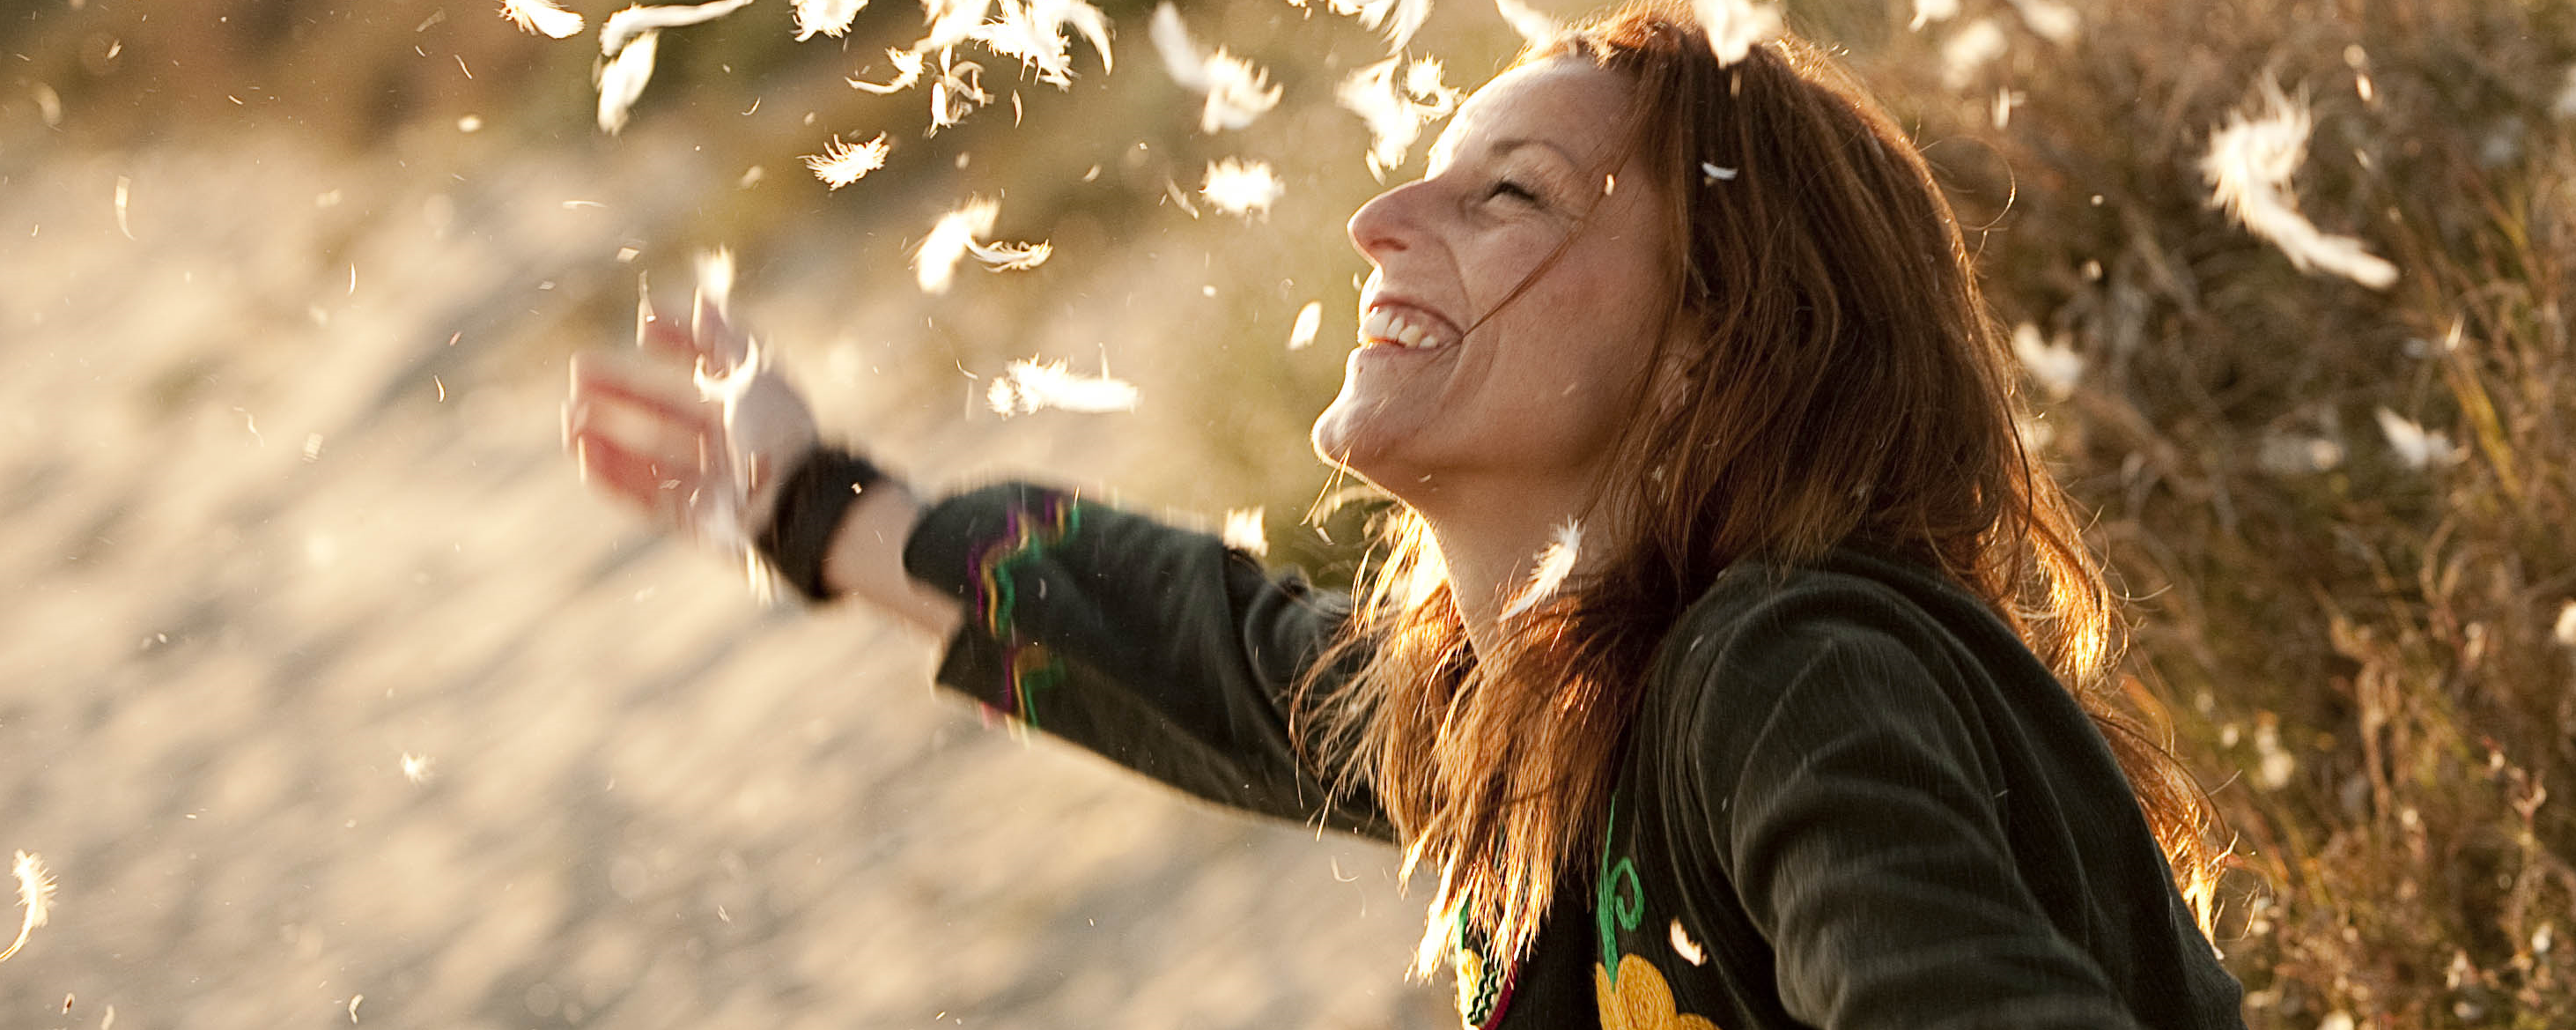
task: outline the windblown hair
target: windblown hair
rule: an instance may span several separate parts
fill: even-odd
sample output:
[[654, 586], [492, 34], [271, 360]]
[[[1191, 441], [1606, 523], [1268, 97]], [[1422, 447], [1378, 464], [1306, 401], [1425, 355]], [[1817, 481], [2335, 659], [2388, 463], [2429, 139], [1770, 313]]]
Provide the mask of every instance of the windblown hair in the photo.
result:
[[1985, 602], [2055, 673], [2106, 737], [2187, 895], [2205, 915], [2218, 861], [2207, 840], [2207, 798], [2128, 706], [2145, 697], [2114, 676], [2124, 637], [2114, 596], [2081, 539], [2074, 507], [2021, 443], [2015, 419], [2024, 402], [2006, 338], [1985, 305], [1956, 219], [1924, 159], [1879, 104], [1814, 45], [1784, 37], [1723, 68], [1686, 7], [1637, 2], [1526, 51], [1519, 60], [1584, 59], [1632, 80], [1630, 143], [1673, 200], [1675, 289], [1660, 350], [1647, 364], [1665, 384], [1636, 383], [1639, 417], [1624, 429], [1588, 518], [1625, 544], [1510, 625], [1499, 654], [1472, 654], [1428, 525], [1400, 505], [1383, 523], [1380, 557], [1364, 569], [1360, 607], [1322, 669], [1357, 670], [1329, 691], [1317, 677], [1301, 691], [1296, 720], [1310, 753], [1345, 756], [1338, 782], [1383, 804], [1406, 843], [1406, 872], [1428, 867], [1439, 879], [1419, 969], [1427, 971], [1461, 928], [1481, 935], [1499, 955], [1524, 954], [1554, 894], [1587, 878], [1622, 747], [1663, 636], [1730, 564], [1747, 559], [1794, 566], [1850, 545], [1935, 568]]

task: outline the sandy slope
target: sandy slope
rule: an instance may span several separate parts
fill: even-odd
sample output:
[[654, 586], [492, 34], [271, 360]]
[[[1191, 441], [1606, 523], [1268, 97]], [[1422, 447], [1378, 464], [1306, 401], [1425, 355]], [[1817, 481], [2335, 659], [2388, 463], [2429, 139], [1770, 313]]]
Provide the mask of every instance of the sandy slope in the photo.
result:
[[[203, 149], [17, 159], [0, 204], [0, 753], [0, 848], [39, 851], [61, 879], [53, 922], [0, 971], [0, 1026], [163, 1027], [911, 1027], [1437, 1026], [1452, 1020], [1437, 990], [1398, 980], [1420, 912], [1392, 889], [1384, 850], [1212, 812], [1050, 742], [1023, 744], [926, 686], [932, 647], [863, 613], [763, 610], [723, 564], [651, 538], [578, 487], [556, 448], [562, 356], [631, 303], [632, 272], [614, 253], [685, 225], [696, 204], [643, 161], [613, 167], [537, 153], [465, 176], [390, 178], [385, 164], [324, 155], [283, 136]], [[1077, 476], [1113, 476], [1151, 460], [1147, 444], [1062, 419], [1044, 431], [957, 420], [949, 369], [857, 376], [877, 359], [832, 328], [859, 302], [791, 288], [772, 304], [776, 332], [800, 340], [826, 406], [942, 478], [1037, 464]], [[424, 783], [405, 778], [406, 754], [433, 762]]]

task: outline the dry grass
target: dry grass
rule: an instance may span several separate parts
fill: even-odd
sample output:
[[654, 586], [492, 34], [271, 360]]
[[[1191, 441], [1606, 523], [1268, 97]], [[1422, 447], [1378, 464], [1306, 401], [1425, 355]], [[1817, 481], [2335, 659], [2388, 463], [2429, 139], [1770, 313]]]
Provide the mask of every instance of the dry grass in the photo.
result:
[[[2065, 397], [2043, 403], [2049, 456], [2101, 516], [2093, 531], [2138, 600], [2135, 669], [2170, 700], [2177, 747], [2212, 787], [2242, 863], [2226, 894], [2222, 947], [2252, 991], [2252, 1025], [2307, 1029], [2340, 1012], [2374, 1028], [2576, 1026], [2576, 647], [2552, 633], [2576, 585], [2576, 400], [2567, 323], [2576, 295], [2576, 123], [2560, 110], [2576, 55], [2576, 6], [2562, 0], [2087, 4], [2072, 42], [2049, 42], [2004, 2], [1968, 0], [1957, 17], [1909, 31], [1910, 4], [1793, 4], [1815, 35], [1844, 43], [1951, 180], [2003, 316], [2065, 339], [2084, 367]], [[1330, 102], [1333, 78], [1370, 61], [1358, 31], [1278, 5], [1188, 11], [1193, 35], [1259, 62], [1287, 92], [1279, 107], [1233, 135], [1199, 136], [1200, 96], [1158, 75], [1140, 5], [1120, 10], [1120, 73], [1079, 79], [1070, 93], [1023, 83], [1027, 129], [1011, 130], [1007, 104], [924, 141], [915, 96], [879, 101], [842, 83], [891, 73], [864, 57], [908, 40], [911, 24], [867, 11], [847, 43], [794, 44], [785, 6], [754, 5], [739, 28], [675, 38], [620, 152], [672, 155], [639, 188], [659, 197], [645, 260], [736, 242], [773, 321], [819, 334], [781, 347], [840, 400], [933, 397], [941, 403], [867, 416], [879, 439], [954, 477], [971, 448], [1118, 483], [1145, 505], [1304, 511], [1321, 475], [1298, 456], [1301, 422], [1330, 392], [1336, 348], [1286, 350], [1297, 312], [1321, 299], [1328, 341], [1347, 331], [1352, 261], [1331, 227], [1368, 191], [1365, 130]], [[433, 175], [480, 175], [519, 154], [594, 160], [586, 44], [528, 37], [482, 7], [420, 3], [256, 5], [211, 32], [219, 0], [156, 0], [150, 22], [98, 1], [0, 26], [0, 45], [27, 54], [0, 95], [0, 174], [32, 175], [27, 139], [113, 155], [283, 123], [356, 154], [479, 114], [488, 126], [382, 193], [414, 204]], [[2315, 129], [2295, 183], [2301, 212], [2326, 233], [2352, 236], [2398, 269], [2386, 291], [2304, 271], [2213, 207], [2200, 165], [2213, 133], [2270, 78], [2307, 97]], [[632, 279], [621, 269], [564, 272], [543, 310], [475, 322], [476, 335], [524, 341], [523, 353], [430, 365], [498, 387], [549, 378], [569, 340], [614, 337]], [[1103, 355], [1141, 390], [1138, 412], [1105, 423], [1054, 413], [954, 428], [978, 393], [955, 377], [1034, 354], [1094, 369]], [[1007, 192], [999, 238], [1054, 241], [1057, 261], [998, 277], [968, 268], [945, 303], [917, 296], [902, 247], [967, 196]], [[179, 348], [133, 390], [201, 422], [239, 419], [195, 401], [215, 371], [283, 385], [298, 374], [242, 343]], [[1269, 160], [1287, 189], [1266, 221], [1184, 218], [1171, 207], [1217, 158]], [[1470, 82], [1517, 41], [1481, 4], [1445, 4], [1421, 37]], [[308, 271], [277, 305], [295, 325], [312, 296], [333, 290], [367, 226], [305, 208]], [[887, 165], [837, 194], [802, 176], [801, 156], [891, 130]], [[2449, 436], [2457, 463], [2410, 468], [2378, 428], [2381, 409]], [[294, 634], [274, 652], [227, 651], [250, 679], [313, 663]], [[1273, 526], [1274, 558], [1334, 565], [1348, 552]], [[170, 176], [136, 173], [134, 233], [150, 241]], [[101, 205], [117, 171], [167, 159], [79, 163]], [[443, 762], [435, 790], [475, 791], [483, 769]], [[78, 511], [10, 501], [83, 540]], [[275, 499], [284, 521], [329, 524], [307, 498]], [[572, 259], [531, 243], [504, 258], [560, 269]], [[1953, 70], [1943, 60], [2001, 40], [1989, 64]], [[386, 664], [361, 636], [340, 662]], [[44, 942], [74, 948], [81, 927], [58, 927]], [[370, 987], [370, 1017], [402, 999]], [[1317, 39], [1343, 47], [1328, 72]]]

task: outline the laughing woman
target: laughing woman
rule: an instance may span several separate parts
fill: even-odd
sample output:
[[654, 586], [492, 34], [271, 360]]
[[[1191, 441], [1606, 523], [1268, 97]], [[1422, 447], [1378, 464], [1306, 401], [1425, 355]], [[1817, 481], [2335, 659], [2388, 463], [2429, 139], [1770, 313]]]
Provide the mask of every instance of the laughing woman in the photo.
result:
[[[721, 414], [695, 401], [685, 367], [576, 363], [569, 436], [591, 481], [680, 529], [709, 517], [681, 498], [743, 480], [762, 554], [812, 599], [859, 595], [944, 637], [939, 682], [1167, 783], [1232, 806], [1384, 838], [1436, 883], [1423, 957], [1456, 968], [1462, 1017], [1473, 1027], [2235, 1027], [2241, 998], [2196, 918], [2214, 870], [2192, 781], [2114, 702], [2118, 616], [2062, 493], [2017, 441], [2015, 372], [1980, 295], [1953, 216], [1918, 153], [1880, 108], [1812, 46], [1783, 39], [1723, 67], [1686, 11], [1635, 5], [1537, 47], [1466, 102], [1434, 148], [1426, 176], [1377, 196], [1349, 220], [1350, 238], [1372, 267], [1342, 390], [1312, 431], [1317, 452], [1398, 500], [1360, 594], [1347, 599], [1271, 573], [1219, 542], [1036, 485], [1001, 485], [926, 504], [851, 452], [819, 446], [802, 400], [765, 370]], [[740, 338], [714, 318], [646, 333], [666, 353], [727, 364]], [[703, 467], [698, 454], [747, 455], [748, 477]], [[651, 433], [611, 433], [614, 411], [643, 412]]]

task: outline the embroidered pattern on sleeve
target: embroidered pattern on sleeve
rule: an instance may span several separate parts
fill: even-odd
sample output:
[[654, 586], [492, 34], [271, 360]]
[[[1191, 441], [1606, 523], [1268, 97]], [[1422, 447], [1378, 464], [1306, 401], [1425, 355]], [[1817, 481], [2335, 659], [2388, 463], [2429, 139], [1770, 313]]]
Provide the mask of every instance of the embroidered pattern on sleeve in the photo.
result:
[[1079, 530], [1081, 513], [1078, 504], [1065, 496], [1050, 494], [1034, 506], [1013, 506], [1006, 510], [1003, 531], [974, 551], [970, 610], [977, 623], [1003, 646], [1004, 696], [1009, 702], [1004, 714], [1034, 728], [1038, 724], [1033, 704], [1036, 694], [1064, 679], [1064, 665], [1040, 642], [1024, 639], [1015, 622], [1019, 609], [1017, 573], [1039, 561]]

